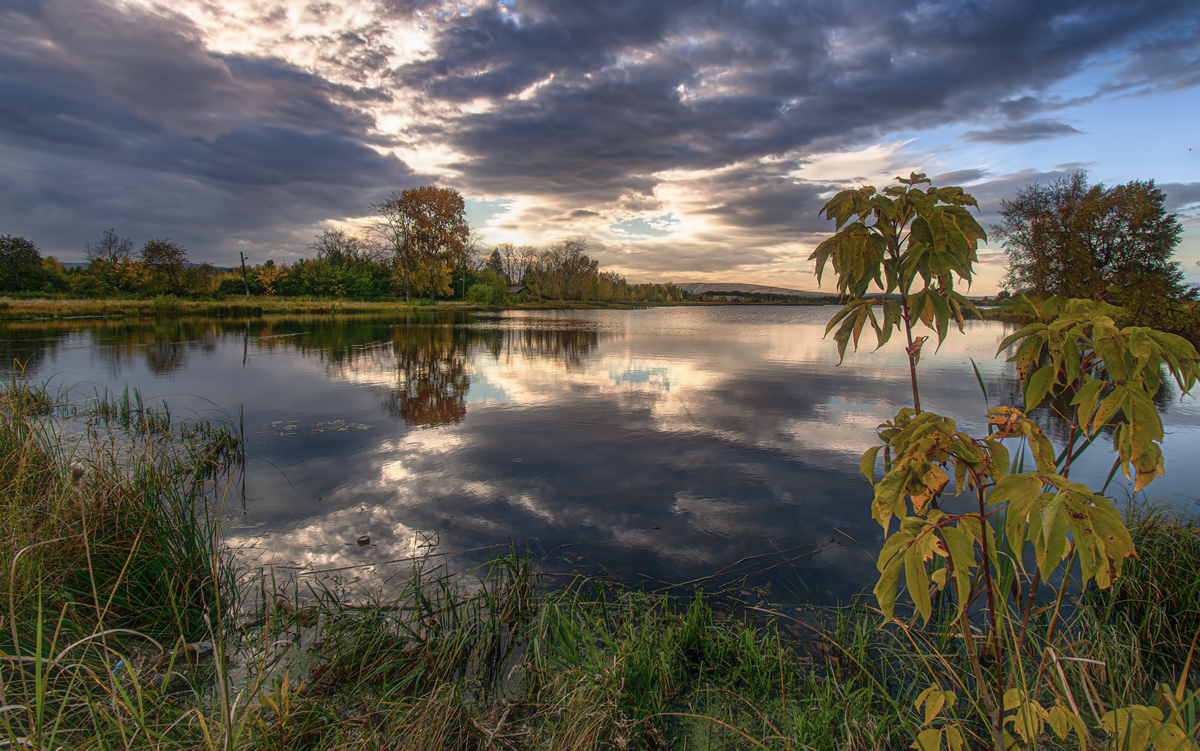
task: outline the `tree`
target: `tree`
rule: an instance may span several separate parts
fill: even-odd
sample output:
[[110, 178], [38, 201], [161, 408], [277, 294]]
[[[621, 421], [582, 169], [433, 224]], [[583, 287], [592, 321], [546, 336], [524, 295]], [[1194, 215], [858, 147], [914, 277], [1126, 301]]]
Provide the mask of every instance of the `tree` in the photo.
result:
[[274, 295], [276, 291], [276, 287], [281, 277], [286, 276], [288, 269], [287, 265], [277, 266], [273, 259], [269, 259], [255, 269], [255, 279], [259, 286], [262, 290], [264, 295]]
[[95, 242], [89, 242], [85, 244], [85, 258], [92, 264], [99, 262], [112, 265], [130, 262], [133, 252], [133, 241], [129, 238], [122, 238], [112, 229], [107, 229], [102, 234], [101, 238]]
[[340, 229], [328, 229], [321, 233], [308, 247], [315, 252], [318, 259], [333, 266], [343, 267], [360, 263], [382, 263], [387, 252], [376, 244]]
[[15, 291], [26, 289], [40, 273], [42, 260], [39, 251], [33, 242], [23, 237], [4, 235], [0, 237], [0, 283], [6, 291]]
[[1004, 285], [1014, 290], [1026, 290], [1040, 297], [1059, 296], [1094, 299], [1107, 297], [1120, 304], [1132, 295], [1148, 293], [1175, 298], [1188, 296], [1179, 264], [1170, 260], [1183, 232], [1176, 215], [1165, 213], [1165, 194], [1151, 181], [1134, 181], [1107, 189], [1103, 184], [1089, 186], [1086, 171], [1077, 171], [1048, 185], [1036, 184], [1018, 190], [1014, 199], [1001, 202], [1001, 224], [993, 226], [993, 235], [1004, 242], [1009, 265]]
[[89, 261], [88, 272], [91, 278], [99, 281], [107, 288], [106, 292], [121, 292], [130, 293], [139, 290], [145, 278], [145, 265], [133, 257], [134, 245], [130, 238], [122, 238], [112, 229], [107, 229], [102, 234], [99, 241], [85, 243], [85, 258]]
[[506, 277], [504, 269], [504, 263], [500, 249], [493, 249], [486, 262], [483, 267], [499, 276]]
[[542, 251], [531, 255], [525, 262], [523, 282], [547, 298], [559, 300], [582, 300], [593, 297], [599, 272], [598, 262], [586, 255], [587, 243], [584, 238], [578, 237], [558, 241]]
[[154, 274], [162, 284], [165, 291], [173, 293], [180, 291], [185, 264], [187, 263], [186, 250], [180, 245], [168, 238], [148, 240], [140, 251], [141, 261], [152, 270]]
[[414, 277], [420, 272], [421, 282], [431, 286], [431, 292], [449, 294], [449, 273], [441, 274], [440, 269], [449, 269], [462, 264], [465, 260], [470, 232], [465, 216], [465, 203], [461, 195], [453, 189], [426, 186], [390, 194], [387, 199], [370, 207], [376, 218], [369, 229], [392, 253], [396, 276], [403, 284], [407, 301], [411, 302]]

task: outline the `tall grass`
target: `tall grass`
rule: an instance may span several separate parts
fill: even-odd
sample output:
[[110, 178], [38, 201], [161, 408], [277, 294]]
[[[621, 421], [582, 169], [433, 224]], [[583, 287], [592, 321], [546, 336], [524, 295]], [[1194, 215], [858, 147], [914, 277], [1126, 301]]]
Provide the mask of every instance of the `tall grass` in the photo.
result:
[[[905, 749], [922, 729], [955, 722], [970, 743], [987, 742], [987, 724], [979, 719], [965, 642], [935, 617], [928, 628], [892, 621], [865, 605], [821, 610], [745, 605], [701, 589], [680, 597], [640, 592], [599, 580], [544, 577], [526, 550], [501, 549], [485, 567], [452, 576], [451, 555], [422, 555], [369, 595], [349, 596], [315, 574], [281, 582], [265, 571], [234, 572], [222, 553], [217, 511], [241, 455], [237, 432], [222, 426], [180, 422], [131, 393], [98, 395], [84, 405], [16, 380], [0, 394], [0, 542], [6, 564], [0, 601], [0, 743], [26, 748], [265, 749]], [[1102, 717], [1113, 706], [1156, 703], [1200, 725], [1200, 700], [1191, 688], [1167, 695], [1160, 683], [1178, 684], [1197, 627], [1196, 522], [1143, 510], [1130, 517], [1141, 551], [1138, 564], [1112, 592], [1075, 597], [1064, 624], [1021, 656], [1019, 685], [1048, 703], [1059, 701], [1084, 723], [1088, 744], [1103, 748]], [[932, 680], [957, 696], [932, 723], [915, 702]], [[1042, 726], [1023, 747], [1076, 749]]]
[[[1200, 521], [1177, 510], [1151, 504], [1130, 506], [1126, 514], [1130, 530], [1138, 551], [1138, 557], [1108, 592], [1090, 592], [1088, 600], [1098, 620], [1134, 637], [1147, 664], [1164, 680], [1178, 679], [1177, 672], [1200, 634]], [[1197, 670], [1193, 680], [1200, 678], [1200, 662], [1192, 661]]]
[[191, 300], [165, 296], [150, 299], [103, 299], [91, 300], [34, 298], [0, 301], [0, 320], [36, 320], [82, 318], [177, 318], [183, 316], [192, 316], [254, 318], [270, 315], [311, 314], [317, 315], [338, 314], [368, 314], [416, 308], [402, 301], [384, 302], [361, 302], [322, 298], [267, 297], [253, 298], [250, 303], [241, 298], [225, 300]]
[[97, 426], [112, 425], [112, 404], [81, 405], [14, 379], [0, 394], [0, 548], [5, 564], [2, 597], [5, 631], [0, 637], [1, 734], [51, 746], [71, 737], [71, 746], [94, 729], [96, 707], [117, 707], [127, 686], [117, 680], [136, 659], [166, 662], [172, 647], [211, 638], [228, 620], [232, 571], [223, 560], [209, 497], [215, 488], [211, 461], [230, 466], [240, 449], [238, 439], [227, 429], [172, 424], [169, 416], [139, 404], [140, 420], [125, 420], [102, 441]]

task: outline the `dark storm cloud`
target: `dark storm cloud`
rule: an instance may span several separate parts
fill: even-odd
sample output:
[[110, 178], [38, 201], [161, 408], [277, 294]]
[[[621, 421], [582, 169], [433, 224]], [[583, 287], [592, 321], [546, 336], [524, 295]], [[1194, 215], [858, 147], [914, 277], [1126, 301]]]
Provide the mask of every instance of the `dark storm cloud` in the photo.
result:
[[714, 195], [723, 198], [719, 204], [700, 212], [720, 219], [722, 224], [736, 229], [773, 235], [777, 233], [795, 234], [804, 233], [812, 234], [830, 230], [829, 222], [818, 215], [819, 209], [828, 199], [822, 195], [830, 190], [828, 185], [796, 182], [783, 175], [771, 175], [761, 164], [723, 173], [707, 182]]
[[[849, 6], [839, 3], [612, 2], [516, 2], [511, 11], [489, 6], [446, 21], [439, 33], [435, 56], [399, 70], [399, 80], [447, 103], [488, 98], [497, 108], [459, 121], [450, 138], [472, 161], [460, 165], [472, 183], [489, 192], [553, 190], [610, 199], [657, 171], [670, 168], [706, 169], [750, 157], [849, 143], [890, 131], [949, 123], [990, 110], [1016, 122], [990, 131], [975, 131], [973, 138], [1011, 143], [1074, 132], [1069, 124], [1020, 121], [1044, 108], [1032, 92], [1080, 71], [1092, 55], [1138, 45], [1147, 62], [1153, 53], [1144, 40], [1168, 26], [1193, 23], [1198, 14], [1192, 3], [1058, 2], [959, 3], [873, 2]], [[527, 101], [510, 97], [543, 82]]]
[[1013, 144], [1026, 143], [1082, 133], [1069, 124], [1051, 120], [1033, 120], [1024, 122], [1010, 124], [983, 131], [975, 130], [966, 133], [965, 138], [970, 141], [1004, 144]]
[[[964, 123], [968, 139], [1011, 144], [1077, 132], [1048, 114], [1070, 106], [1050, 89], [1100, 59], [1120, 61], [1082, 99], [1195, 86], [1200, 80], [1200, 7], [1191, 1], [1019, 0], [1004, 2], [869, 0], [850, 6], [837, 0], [656, 0], [513, 0], [466, 9], [431, 0], [379, 0], [376, 16], [300, 37], [297, 31], [339, 17], [334, 5], [267, 9], [258, 29], [306, 49], [306, 71], [278, 60], [209, 51], [199, 28], [179, 12], [102, 0], [7, 0], [0, 13], [0, 231], [28, 234], [50, 251], [70, 257], [105, 226], [133, 235], [169, 234], [188, 244], [194, 256], [229, 262], [240, 248], [300, 250], [320, 221], [354, 215], [391, 190], [431, 182], [375, 149], [390, 146], [458, 152], [463, 157], [444, 178], [470, 196], [535, 198], [520, 220], [591, 225], [658, 210], [665, 181], [687, 184], [687, 202], [707, 229], [689, 232], [688, 247], [675, 249], [686, 268], [719, 270], [780, 258], [778, 248], [828, 230], [816, 212], [836, 185], [809, 183], [791, 172], [814, 154], [859, 148], [891, 133]], [[600, 238], [601, 249], [665, 269], [670, 252], [633, 241]], [[380, 136], [374, 116], [387, 108], [406, 124], [401, 132]], [[429, 53], [410, 54], [405, 31], [419, 26], [429, 33]]]
[[364, 135], [372, 123], [352, 103], [380, 100], [381, 92], [335, 85], [276, 61], [207, 54], [189, 20], [171, 13], [112, 7], [99, 2], [50, 0], [32, 9], [0, 11], [0, 161], [0, 210], [5, 232], [28, 235], [46, 251], [66, 259], [81, 256], [84, 243], [110, 226], [138, 241], [167, 234], [185, 245], [193, 258], [226, 263], [236, 258], [237, 250], [302, 250], [313, 225], [327, 218], [357, 214], [391, 187], [407, 187], [417, 180], [399, 160], [375, 152]]

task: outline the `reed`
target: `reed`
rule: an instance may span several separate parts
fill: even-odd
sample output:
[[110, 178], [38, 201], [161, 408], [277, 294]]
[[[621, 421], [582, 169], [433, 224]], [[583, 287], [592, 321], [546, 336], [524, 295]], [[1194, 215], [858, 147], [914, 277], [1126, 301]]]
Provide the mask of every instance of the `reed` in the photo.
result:
[[1089, 592], [1088, 601], [1098, 620], [1133, 636], [1148, 665], [1165, 680], [1179, 678], [1173, 671], [1183, 664], [1200, 632], [1200, 520], [1160, 504], [1141, 503], [1130, 507], [1125, 514], [1138, 551], [1138, 558], [1122, 578], [1108, 591]]
[[[699, 589], [679, 597], [643, 592], [596, 579], [548, 577], [526, 548], [503, 547], [481, 568], [468, 568], [452, 554], [424, 554], [370, 593], [349, 596], [332, 581], [310, 576], [278, 581], [269, 571], [234, 571], [220, 545], [219, 508], [240, 459], [240, 435], [232, 427], [178, 421], [163, 407], [142, 403], [136, 392], [99, 394], [83, 402], [14, 380], [0, 395], [0, 513], [6, 569], [0, 641], [0, 742], [24, 748], [305, 749], [890, 749], [906, 747], [930, 723], [918, 700], [931, 681], [957, 694], [938, 721], [956, 721], [971, 744], [988, 741], [988, 728], [977, 707], [965, 645], [940, 618], [921, 628], [861, 605], [830, 609], [748, 607]], [[1130, 514], [1141, 556], [1127, 583], [1102, 596], [1083, 592], [1053, 635], [1037, 630], [1049, 615], [1030, 618], [1037, 637], [1011, 666], [1026, 693], [1074, 707], [1095, 746], [1103, 746], [1102, 717], [1113, 706], [1156, 703], [1200, 726], [1200, 700], [1190, 687], [1166, 695], [1160, 684], [1182, 678], [1195, 630], [1195, 522], [1149, 509]], [[1043, 726], [1026, 748], [1071, 748]]]

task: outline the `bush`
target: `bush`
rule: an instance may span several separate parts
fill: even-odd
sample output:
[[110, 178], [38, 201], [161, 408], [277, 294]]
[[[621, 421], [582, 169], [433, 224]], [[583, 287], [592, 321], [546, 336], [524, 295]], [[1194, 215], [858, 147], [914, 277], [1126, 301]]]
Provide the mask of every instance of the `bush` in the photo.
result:
[[507, 291], [508, 287], [507, 280], [503, 277], [490, 270], [485, 269], [480, 275], [481, 281], [471, 285], [467, 292], [466, 299], [470, 302], [486, 305], [499, 305], [505, 303], [508, 297]]
[[157, 317], [181, 316], [183, 312], [183, 305], [181, 300], [171, 295], [163, 295], [154, 298], [151, 307], [151, 314]]

